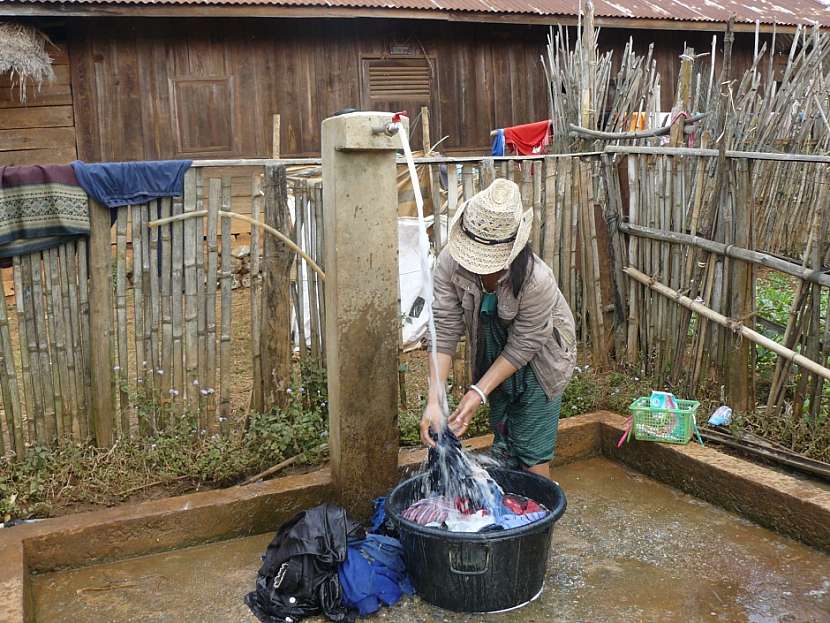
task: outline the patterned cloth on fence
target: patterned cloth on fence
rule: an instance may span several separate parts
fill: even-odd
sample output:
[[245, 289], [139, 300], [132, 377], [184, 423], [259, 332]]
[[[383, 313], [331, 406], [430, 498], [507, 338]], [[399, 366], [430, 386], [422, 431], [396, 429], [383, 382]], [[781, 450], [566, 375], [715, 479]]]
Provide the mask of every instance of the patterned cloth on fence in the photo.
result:
[[179, 196], [183, 194], [184, 177], [193, 162], [188, 160], [176, 161], [154, 161], [107, 163], [86, 163], [79, 161], [72, 162], [72, 166], [80, 184], [89, 195], [102, 204], [110, 208], [142, 204], [159, 198]]
[[71, 165], [49, 165], [45, 166], [0, 166], [0, 259], [55, 247], [73, 237], [89, 234], [89, 224], [87, 195], [79, 185]]

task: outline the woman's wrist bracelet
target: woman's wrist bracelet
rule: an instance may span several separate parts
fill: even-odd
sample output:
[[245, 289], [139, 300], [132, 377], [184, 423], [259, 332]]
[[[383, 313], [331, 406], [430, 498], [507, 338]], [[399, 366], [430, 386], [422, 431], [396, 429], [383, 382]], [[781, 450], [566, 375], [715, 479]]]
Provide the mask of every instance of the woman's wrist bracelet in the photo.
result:
[[481, 400], [481, 405], [487, 405], [487, 398], [485, 394], [477, 385], [473, 384], [469, 386], [469, 389], [477, 393]]

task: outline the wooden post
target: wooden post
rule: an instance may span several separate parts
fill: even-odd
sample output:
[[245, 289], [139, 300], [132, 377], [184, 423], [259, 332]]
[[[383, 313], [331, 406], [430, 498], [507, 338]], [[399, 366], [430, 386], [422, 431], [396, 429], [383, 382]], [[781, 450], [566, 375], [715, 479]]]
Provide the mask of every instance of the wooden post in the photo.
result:
[[687, 47], [684, 51], [682, 58], [675, 102], [672, 112], [673, 122], [671, 128], [671, 145], [675, 147], [682, 145], [684, 135], [685, 119], [682, 113], [688, 113], [693, 68], [694, 66], [694, 49]]
[[110, 447], [113, 441], [113, 425], [114, 405], [112, 389], [112, 364], [109, 345], [112, 334], [112, 307], [111, 226], [109, 209], [90, 199], [89, 204], [90, 229], [89, 250], [89, 303], [90, 333], [97, 346], [90, 348], [90, 366], [92, 390], [90, 403], [92, 427], [97, 445], [101, 447]]
[[421, 117], [422, 135], [423, 151], [425, 156], [429, 156], [431, 152], [430, 118], [428, 106], [421, 106]]
[[[396, 162], [395, 151], [402, 145], [398, 136], [376, 131], [392, 122], [389, 113], [353, 113], [325, 119], [322, 126], [323, 189], [326, 214], [324, 225], [326, 270], [326, 352], [328, 376], [331, 469], [334, 486], [342, 505], [357, 518], [369, 517], [372, 499], [387, 492], [398, 480], [398, 383], [399, 307]], [[400, 131], [408, 131], [405, 120]]]
[[604, 218], [609, 231], [608, 250], [611, 266], [611, 273], [612, 292], [614, 304], [614, 339], [616, 359], [621, 363], [626, 355], [627, 296], [625, 279], [622, 270], [625, 264], [624, 241], [618, 226], [622, 215], [622, 196], [619, 181], [619, 171], [613, 164], [609, 155], [605, 154], [602, 158], [605, 179], [606, 197]]
[[[293, 255], [287, 247], [273, 236], [265, 236], [261, 267], [263, 276], [261, 327], [261, 371], [263, 403], [264, 411], [285, 404], [287, 388], [290, 384], [292, 347], [290, 329], [290, 273]], [[286, 168], [282, 165], [268, 165], [265, 169], [264, 191], [265, 195], [264, 206], [265, 223], [291, 237], [290, 214], [288, 208]]]
[[[749, 413], [754, 410], [754, 348], [751, 341], [730, 335], [727, 339], [727, 358], [726, 363], [728, 402], [738, 413]], [[735, 227], [733, 243], [740, 247], [753, 247], [753, 226], [749, 163], [745, 158], [734, 162], [737, 185], [734, 195]], [[753, 264], [741, 261], [733, 261], [732, 268], [731, 316], [750, 328], [754, 326], [752, 319], [754, 309]]]

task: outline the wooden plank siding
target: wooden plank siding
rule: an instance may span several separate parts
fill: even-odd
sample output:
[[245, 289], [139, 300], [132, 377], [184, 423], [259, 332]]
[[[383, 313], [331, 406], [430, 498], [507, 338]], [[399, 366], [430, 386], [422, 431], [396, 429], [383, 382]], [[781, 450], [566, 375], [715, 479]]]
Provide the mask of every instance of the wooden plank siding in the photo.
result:
[[27, 98], [25, 106], [20, 102], [18, 88], [11, 88], [9, 75], [0, 75], [0, 165], [21, 165], [67, 163], [77, 157], [74, 121], [73, 102], [70, 80], [70, 67], [65, 45], [59, 44], [54, 48], [49, 49], [54, 61], [55, 81], [43, 84], [40, 90], [30, 85], [26, 91]]
[[[281, 155], [306, 156], [319, 154], [321, 120], [346, 107], [395, 110], [405, 106], [414, 119], [424, 100], [386, 102], [366, 96], [365, 59], [426, 58], [434, 66], [429, 104], [432, 140], [448, 135], [442, 151], [479, 151], [487, 149], [490, 129], [537, 120], [547, 116], [547, 98], [539, 57], [544, 51], [547, 27], [534, 26], [403, 21], [376, 19], [331, 20], [311, 19], [189, 19], [184, 29], [180, 20], [152, 19], [153, 28], [139, 28], [137, 20], [67, 19], [71, 44], [72, 82], [80, 158], [88, 160], [129, 160], [171, 158], [266, 157], [271, 155], [271, 118], [275, 112], [281, 114]], [[655, 42], [655, 58], [662, 73], [663, 108], [670, 109], [676, 68], [685, 41], [699, 52], [708, 52], [712, 33], [605, 29], [601, 34], [601, 48], [620, 52], [630, 35], [644, 52], [651, 41]], [[751, 60], [752, 34], [738, 34], [733, 57], [738, 71]], [[413, 132], [414, 148], [420, 148], [421, 131]], [[397, 57], [401, 41], [411, 54]]]
[[[152, 28], [137, 29], [133, 20], [108, 20], [105, 27], [95, 20], [69, 21], [80, 158], [91, 160], [125, 160], [188, 157], [265, 157], [271, 154], [271, 115], [281, 114], [281, 155], [304, 156], [319, 154], [321, 120], [346, 107], [394, 110], [406, 105], [414, 119], [423, 101], [367, 101], [360, 64], [368, 58], [389, 58], [393, 41], [408, 41], [417, 58], [427, 57], [433, 64], [430, 134], [437, 140], [449, 134], [441, 149], [485, 149], [491, 128], [539, 119], [548, 114], [543, 75], [538, 60], [545, 43], [545, 30], [537, 27], [397, 22], [390, 20], [190, 20], [186, 30], [177, 22], [155, 18]], [[420, 148], [420, 132], [414, 132], [415, 148]], [[212, 91], [226, 98], [206, 98]]]

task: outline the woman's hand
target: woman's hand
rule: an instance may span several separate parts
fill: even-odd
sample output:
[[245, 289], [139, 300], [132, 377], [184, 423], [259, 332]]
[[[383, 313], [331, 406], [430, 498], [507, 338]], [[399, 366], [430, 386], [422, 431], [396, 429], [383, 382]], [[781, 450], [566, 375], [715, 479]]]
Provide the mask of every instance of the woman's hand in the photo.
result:
[[441, 408], [438, 401], [429, 400], [420, 422], [420, 436], [423, 444], [431, 448], [436, 446], [436, 442], [430, 437], [430, 430], [437, 434], [440, 433], [443, 427], [443, 416]]
[[451, 430], [458, 437], [463, 436], [469, 427], [478, 409], [483, 403], [480, 395], [473, 390], [468, 390], [451, 416], [448, 423]]

